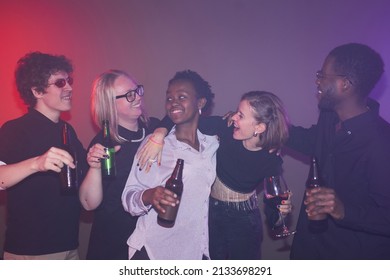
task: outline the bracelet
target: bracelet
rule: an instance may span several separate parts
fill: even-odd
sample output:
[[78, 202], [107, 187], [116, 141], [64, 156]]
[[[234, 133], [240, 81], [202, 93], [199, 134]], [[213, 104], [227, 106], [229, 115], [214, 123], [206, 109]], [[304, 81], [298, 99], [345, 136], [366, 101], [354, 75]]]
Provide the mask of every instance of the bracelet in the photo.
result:
[[149, 142], [150, 141], [155, 144], [157, 145], [161, 145], [162, 147], [163, 143], [159, 143], [154, 140], [153, 137], [153, 136], [149, 138]]

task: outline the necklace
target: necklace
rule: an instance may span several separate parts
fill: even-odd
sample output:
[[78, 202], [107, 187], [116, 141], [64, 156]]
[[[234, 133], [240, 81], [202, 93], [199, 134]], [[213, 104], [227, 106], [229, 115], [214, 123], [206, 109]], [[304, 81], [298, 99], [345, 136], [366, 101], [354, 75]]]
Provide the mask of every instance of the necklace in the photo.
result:
[[142, 142], [140, 141], [144, 140], [145, 136], [145, 130], [146, 129], [142, 128], [142, 136], [140, 139], [136, 139], [130, 141], [133, 143], [138, 142]]

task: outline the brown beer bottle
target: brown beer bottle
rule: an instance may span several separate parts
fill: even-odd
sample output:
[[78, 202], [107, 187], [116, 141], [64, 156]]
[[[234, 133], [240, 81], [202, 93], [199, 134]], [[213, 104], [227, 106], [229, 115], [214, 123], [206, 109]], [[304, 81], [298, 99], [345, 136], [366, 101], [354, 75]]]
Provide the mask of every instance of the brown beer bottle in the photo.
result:
[[[319, 168], [316, 157], [312, 156], [310, 164], [310, 168], [308, 176], [306, 183], [306, 189], [310, 189], [318, 187], [323, 186], [326, 184], [321, 176]], [[310, 216], [308, 217], [309, 221], [309, 230], [313, 233], [319, 233], [324, 232], [326, 231], [328, 227], [327, 214], [318, 214], [320, 215]]]
[[67, 123], [64, 123], [62, 130], [62, 149], [66, 150], [69, 154], [73, 157], [76, 168], [72, 168], [67, 165], [63, 166], [60, 173], [61, 185], [61, 193], [67, 195], [76, 194], [78, 186], [77, 173], [76, 169], [77, 167], [77, 159], [76, 154], [71, 144], [70, 136], [70, 132]]
[[[165, 188], [173, 192], [177, 195], [177, 199], [180, 201], [183, 190], [183, 185], [182, 176], [184, 163], [184, 159], [177, 159], [177, 162], [173, 172], [169, 179], [166, 181]], [[180, 203], [174, 206], [175, 207], [168, 205], [164, 205], [165, 213], [158, 213], [158, 224], [164, 227], [173, 227], [177, 214]]]

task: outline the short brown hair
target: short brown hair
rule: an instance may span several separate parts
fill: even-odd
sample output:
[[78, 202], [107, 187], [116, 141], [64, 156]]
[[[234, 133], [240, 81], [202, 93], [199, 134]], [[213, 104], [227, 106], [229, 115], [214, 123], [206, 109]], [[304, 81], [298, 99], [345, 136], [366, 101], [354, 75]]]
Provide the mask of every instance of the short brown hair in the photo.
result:
[[242, 96], [241, 101], [246, 100], [252, 108], [254, 117], [259, 123], [263, 123], [266, 125], [266, 129], [260, 136], [260, 146], [265, 149], [280, 149], [287, 140], [288, 138], [288, 130], [289, 122], [281, 100], [274, 94], [266, 91], [252, 91], [246, 93]]

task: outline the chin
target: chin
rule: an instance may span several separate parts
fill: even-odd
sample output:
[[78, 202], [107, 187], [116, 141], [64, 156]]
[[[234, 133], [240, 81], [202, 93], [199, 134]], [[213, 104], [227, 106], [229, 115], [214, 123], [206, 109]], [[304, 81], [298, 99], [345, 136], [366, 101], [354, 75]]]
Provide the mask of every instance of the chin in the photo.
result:
[[62, 106], [61, 110], [59, 111], [64, 112], [70, 111], [72, 107], [71, 104], [67, 106]]
[[243, 137], [239, 136], [241, 135], [237, 133], [233, 133], [233, 139], [238, 140], [243, 140]]
[[176, 125], [181, 123], [181, 122], [180, 118], [176, 118], [169, 115], [169, 117], [174, 124]]
[[333, 111], [335, 106], [335, 105], [332, 101], [328, 100], [320, 100], [319, 104], [318, 102], [318, 107], [319, 109], [324, 110]]
[[132, 115], [128, 115], [126, 118], [126, 119], [131, 120], [138, 120], [141, 115], [142, 114], [130, 114]]
[[135, 107], [137, 108], [132, 108], [131, 110], [132, 114], [137, 115], [135, 114], [141, 115], [142, 113], [142, 111], [140, 107]]

